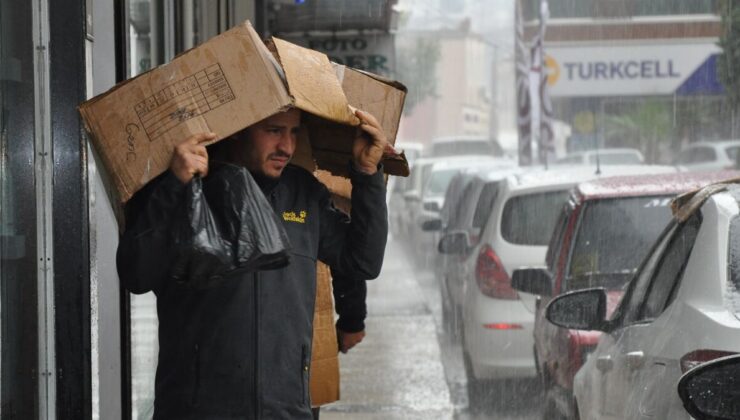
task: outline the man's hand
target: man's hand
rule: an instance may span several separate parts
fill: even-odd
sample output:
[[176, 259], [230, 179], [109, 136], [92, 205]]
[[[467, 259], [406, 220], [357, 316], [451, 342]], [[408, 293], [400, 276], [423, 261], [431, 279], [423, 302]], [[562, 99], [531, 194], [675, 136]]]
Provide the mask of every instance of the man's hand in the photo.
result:
[[214, 133], [200, 133], [192, 136], [182, 143], [175, 147], [170, 164], [170, 169], [177, 178], [184, 184], [189, 183], [196, 173], [202, 176], [206, 176], [208, 172], [208, 155], [205, 147], [203, 144], [216, 139], [217, 135]]
[[365, 336], [365, 331], [362, 331], [354, 333], [345, 332], [337, 328], [337, 334], [339, 345], [339, 349], [341, 352], [346, 354], [349, 350], [362, 341]]
[[355, 165], [358, 170], [364, 173], [371, 175], [377, 171], [377, 166], [382, 159], [385, 151], [388, 146], [388, 142], [381, 126], [374, 116], [364, 111], [356, 110], [355, 114], [361, 121], [360, 127], [363, 131], [354, 139], [353, 150], [353, 156]]

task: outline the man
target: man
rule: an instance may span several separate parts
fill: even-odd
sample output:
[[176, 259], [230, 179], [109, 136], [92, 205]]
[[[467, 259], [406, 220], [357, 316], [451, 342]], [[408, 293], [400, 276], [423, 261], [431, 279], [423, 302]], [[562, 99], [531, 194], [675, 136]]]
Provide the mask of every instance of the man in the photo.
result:
[[301, 118], [300, 110], [290, 109], [255, 124], [232, 138], [218, 143], [212, 151], [216, 158], [246, 167], [255, 179], [275, 211], [281, 217], [291, 245], [291, 263], [283, 269], [228, 276], [215, 288], [196, 291], [174, 282], [168, 277], [170, 216], [180, 204], [185, 186], [195, 174], [207, 176], [210, 152], [202, 145], [215, 138], [214, 134], [195, 135], [176, 147], [169, 170], [149, 184], [132, 198], [126, 209], [126, 228], [119, 245], [117, 263], [120, 278], [127, 289], [134, 293], [144, 293], [151, 290], [156, 294], [159, 323], [159, 355], [155, 389], [155, 419], [311, 419], [308, 379], [316, 280], [316, 260], [324, 261], [338, 277], [362, 281], [376, 277], [381, 269], [387, 233], [384, 183], [380, 163], [387, 142], [377, 119], [366, 113], [357, 111], [363, 133], [355, 139], [350, 174], [353, 187], [351, 220], [331, 206], [329, 192], [312, 174], [289, 163], [295, 149]]

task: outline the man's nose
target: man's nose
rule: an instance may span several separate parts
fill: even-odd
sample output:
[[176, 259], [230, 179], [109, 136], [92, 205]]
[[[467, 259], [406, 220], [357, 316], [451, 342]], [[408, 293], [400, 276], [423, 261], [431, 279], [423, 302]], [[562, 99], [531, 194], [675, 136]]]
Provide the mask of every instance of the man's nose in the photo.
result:
[[291, 155], [294, 151], [297, 139], [295, 134], [291, 133], [286, 133], [280, 136], [280, 140], [278, 144], [278, 150], [284, 153]]

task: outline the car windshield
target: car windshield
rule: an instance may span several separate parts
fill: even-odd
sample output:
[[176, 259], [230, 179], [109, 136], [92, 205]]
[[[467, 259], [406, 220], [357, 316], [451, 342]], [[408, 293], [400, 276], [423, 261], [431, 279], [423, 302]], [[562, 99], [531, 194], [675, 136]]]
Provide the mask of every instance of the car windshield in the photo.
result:
[[573, 290], [594, 287], [605, 287], [609, 289], [619, 289], [628, 281], [653, 243], [671, 218], [670, 203], [672, 196], [653, 196], [594, 200], [587, 203], [577, 228], [575, 244], [571, 252], [566, 289]]
[[568, 190], [562, 190], [540, 193], [534, 193], [513, 197], [506, 202], [502, 215], [500, 227], [503, 238], [513, 244], [535, 246], [547, 246], [554, 228], [559, 213], [569, 194]]
[[445, 193], [450, 182], [455, 175], [460, 172], [460, 169], [448, 169], [442, 170], [432, 171], [428, 182], [425, 187], [424, 196], [441, 196]]

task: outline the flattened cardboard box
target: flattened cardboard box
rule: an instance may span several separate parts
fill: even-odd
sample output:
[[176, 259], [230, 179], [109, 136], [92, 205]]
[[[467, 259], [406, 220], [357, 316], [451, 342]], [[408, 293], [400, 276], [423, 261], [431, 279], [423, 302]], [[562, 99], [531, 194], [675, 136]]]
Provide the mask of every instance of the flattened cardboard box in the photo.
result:
[[[322, 122], [322, 126], [356, 125], [360, 122], [352, 113], [333, 68], [324, 54], [276, 39], [274, 43], [278, 63], [248, 22], [238, 26], [177, 57], [173, 61], [120, 84], [108, 91], [82, 104], [80, 109], [85, 125], [114, 185], [118, 201], [125, 202], [141, 187], [168, 168], [172, 152], [177, 143], [196, 133], [212, 131], [218, 134], [218, 141], [289, 107], [300, 108]], [[332, 142], [351, 145], [352, 138], [335, 138]]]

